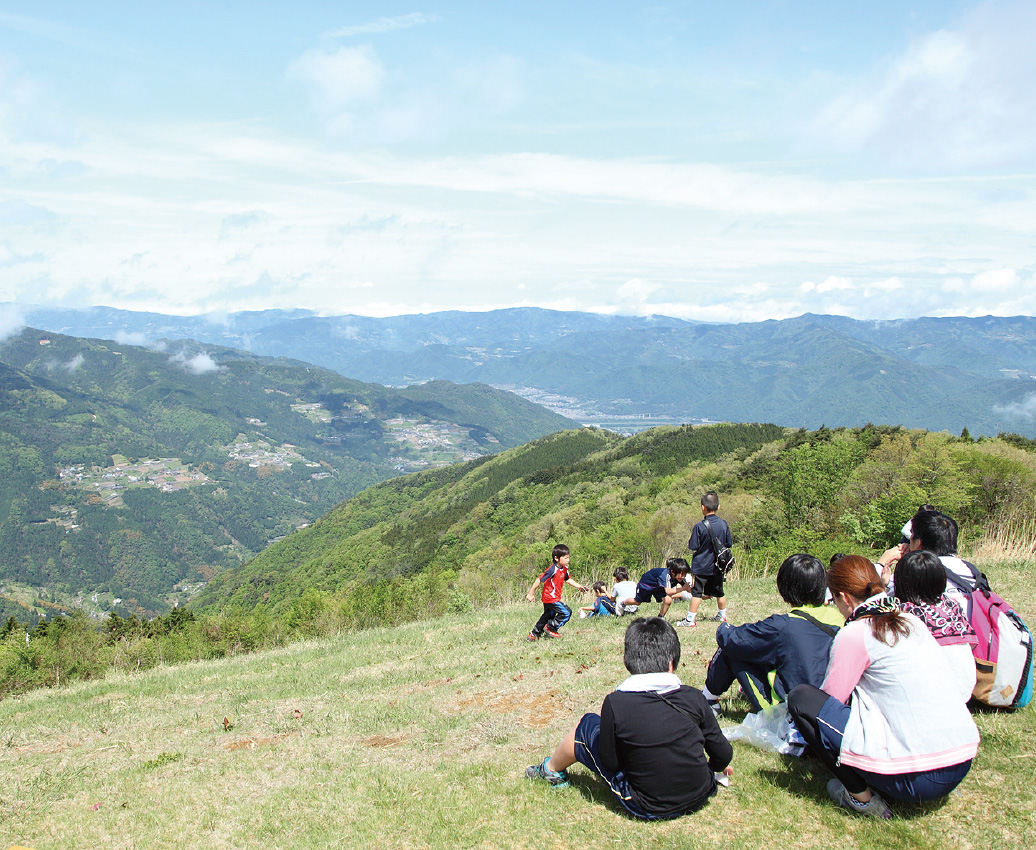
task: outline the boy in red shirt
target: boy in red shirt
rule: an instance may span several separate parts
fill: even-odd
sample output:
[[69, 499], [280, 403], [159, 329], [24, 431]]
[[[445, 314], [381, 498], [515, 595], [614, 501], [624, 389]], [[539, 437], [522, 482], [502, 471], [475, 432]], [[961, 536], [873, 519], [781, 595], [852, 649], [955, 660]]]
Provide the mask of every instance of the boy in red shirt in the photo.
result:
[[571, 617], [571, 609], [561, 601], [563, 585], [567, 583], [585, 593], [588, 588], [571, 579], [568, 569], [570, 561], [570, 550], [565, 544], [557, 544], [552, 551], [552, 563], [532, 584], [527, 595], [527, 600], [534, 603], [537, 586], [542, 584], [541, 599], [543, 606], [543, 613], [528, 636], [528, 641], [537, 641], [540, 637], [555, 638], [561, 637], [558, 631]]

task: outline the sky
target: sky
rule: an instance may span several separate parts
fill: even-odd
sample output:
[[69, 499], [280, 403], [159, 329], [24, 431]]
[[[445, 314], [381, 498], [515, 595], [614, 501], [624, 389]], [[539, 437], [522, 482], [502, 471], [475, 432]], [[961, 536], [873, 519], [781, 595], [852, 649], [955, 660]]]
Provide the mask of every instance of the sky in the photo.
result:
[[353, 2], [62, 2], [6, 0], [0, 7], [0, 304], [0, 328], [15, 323], [20, 305], [108, 306], [181, 315], [301, 307], [327, 314], [387, 315], [524, 306], [722, 322], [778, 320], [810, 312], [870, 319], [1036, 314], [1036, 2], [945, 0], [845, 3], [744, 0], [721, 2]]

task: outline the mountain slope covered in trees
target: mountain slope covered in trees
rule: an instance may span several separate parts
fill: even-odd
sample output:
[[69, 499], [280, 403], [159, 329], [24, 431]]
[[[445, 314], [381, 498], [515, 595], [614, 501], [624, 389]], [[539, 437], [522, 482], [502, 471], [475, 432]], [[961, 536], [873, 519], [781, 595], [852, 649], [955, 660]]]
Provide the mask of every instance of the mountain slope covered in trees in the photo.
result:
[[907, 427], [991, 435], [1004, 431], [1036, 436], [1036, 317], [955, 317], [870, 321], [809, 314], [787, 320], [732, 324], [693, 323], [666, 317], [629, 317], [518, 308], [479, 313], [450, 312], [380, 318], [354, 316], [320, 317], [306, 311], [269, 311], [208, 318], [156, 316], [102, 308], [80, 311], [35, 308], [27, 314], [42, 327], [104, 335], [189, 336], [270, 355], [296, 357], [358, 379], [399, 386], [435, 378], [520, 389], [535, 398], [554, 396], [563, 409], [582, 410], [581, 421], [603, 421], [616, 416], [645, 415], [674, 420], [769, 421], [792, 427], [860, 426], [868, 422], [896, 423]]
[[251, 562], [219, 575], [198, 599], [199, 610], [284, 616], [293, 626], [323, 618], [352, 625], [384, 622], [517, 597], [542, 567], [552, 545], [561, 541], [573, 547], [572, 571], [580, 580], [609, 579], [615, 566], [624, 565], [633, 573], [663, 564], [667, 557], [685, 554], [690, 529], [700, 517], [699, 497], [710, 488], [721, 493], [721, 513], [731, 524], [742, 575], [770, 571], [791, 552], [808, 550], [825, 557], [837, 551], [878, 551], [899, 540], [901, 526], [923, 502], [937, 504], [960, 520], [965, 537], [1031, 521], [1036, 488], [1035, 444], [1019, 436], [978, 441], [893, 427], [807, 431], [788, 430], [767, 424], [656, 428], [626, 439], [593, 428], [559, 433], [493, 457], [380, 483], [336, 508], [318, 522], [266, 550]]
[[270, 541], [316, 519], [337, 503], [372, 484], [405, 472], [492, 453], [572, 425], [568, 420], [513, 395], [484, 386], [461, 387], [445, 382], [400, 391], [352, 380], [307, 364], [185, 342], [163, 351], [26, 330], [0, 344], [0, 581], [9, 586], [0, 593], [38, 610], [78, 605], [88, 610], [164, 611], [177, 592], [261, 551]]

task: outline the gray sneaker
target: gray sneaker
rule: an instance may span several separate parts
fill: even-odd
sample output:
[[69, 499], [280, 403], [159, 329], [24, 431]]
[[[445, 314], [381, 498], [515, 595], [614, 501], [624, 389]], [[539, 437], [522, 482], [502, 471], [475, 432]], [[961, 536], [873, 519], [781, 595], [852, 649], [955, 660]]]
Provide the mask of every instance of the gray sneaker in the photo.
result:
[[569, 777], [566, 771], [555, 772], [547, 767], [549, 756], [541, 763], [530, 766], [526, 769], [526, 777], [532, 779], [541, 779], [546, 781], [553, 787], [565, 787], [569, 785]]
[[675, 623], [675, 627], [696, 627], [698, 622], [692, 620], [685, 618]]
[[877, 793], [872, 791], [871, 799], [866, 803], [861, 803], [846, 790], [842, 782], [836, 778], [832, 778], [827, 785], [827, 791], [831, 799], [840, 806], [854, 813], [865, 816], [876, 817], [880, 819], [891, 819], [893, 814], [890, 808]]
[[709, 619], [715, 622], [728, 622], [727, 618], [725, 614], [718, 613]]

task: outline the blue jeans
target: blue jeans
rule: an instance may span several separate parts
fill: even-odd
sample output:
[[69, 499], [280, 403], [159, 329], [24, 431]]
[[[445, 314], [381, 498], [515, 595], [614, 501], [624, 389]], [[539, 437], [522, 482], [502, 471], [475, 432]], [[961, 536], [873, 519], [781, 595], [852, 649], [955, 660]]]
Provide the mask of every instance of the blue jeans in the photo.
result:
[[970, 770], [971, 760], [955, 765], [926, 771], [900, 774], [879, 774], [841, 764], [839, 759], [844, 731], [849, 719], [851, 709], [819, 688], [806, 684], [795, 686], [788, 698], [788, 707], [798, 729], [811, 749], [843, 784], [850, 793], [859, 794], [869, 787], [893, 799], [916, 803], [937, 799], [948, 794], [959, 785]]
[[554, 631], [560, 629], [571, 617], [571, 609], [566, 605], [560, 601], [551, 603], [543, 603], [543, 613], [532, 630], [532, 633], [538, 637], [543, 635], [545, 627], [549, 627]]

